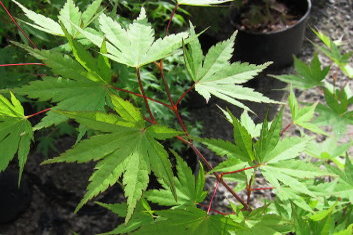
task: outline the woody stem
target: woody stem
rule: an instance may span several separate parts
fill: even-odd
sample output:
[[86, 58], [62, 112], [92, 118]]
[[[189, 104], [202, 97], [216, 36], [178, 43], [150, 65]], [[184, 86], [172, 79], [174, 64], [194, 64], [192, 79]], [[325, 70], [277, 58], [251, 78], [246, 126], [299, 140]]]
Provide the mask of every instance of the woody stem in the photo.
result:
[[136, 73], [138, 81], [138, 82], [140, 89], [141, 92], [145, 103], [146, 108], [150, 116], [151, 121], [154, 122], [155, 122], [155, 117], [154, 117], [149, 105], [148, 102], [147, 98], [145, 94], [145, 90], [144, 90], [141, 78], [140, 68], [136, 68]]

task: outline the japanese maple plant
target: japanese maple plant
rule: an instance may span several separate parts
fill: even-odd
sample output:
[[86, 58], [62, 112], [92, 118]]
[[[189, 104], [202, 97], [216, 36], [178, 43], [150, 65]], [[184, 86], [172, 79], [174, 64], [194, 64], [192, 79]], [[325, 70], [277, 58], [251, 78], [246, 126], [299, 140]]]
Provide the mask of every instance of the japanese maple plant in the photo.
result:
[[[231, 61], [236, 31], [230, 38], [211, 47], [207, 53], [203, 53], [198, 37], [200, 33], [191, 23], [188, 31], [169, 35], [172, 20], [175, 13], [182, 5], [207, 6], [227, 2], [214, 0], [178, 0], [167, 25], [164, 38], [157, 38], [143, 8], [137, 18], [128, 24], [109, 17], [101, 6], [102, 0], [95, 0], [82, 13], [72, 0], [68, 0], [61, 10], [57, 21], [38, 14], [13, 0], [32, 22], [28, 23], [35, 28], [52, 35], [66, 38], [68, 44], [49, 50], [40, 50], [23, 30], [29, 44], [13, 43], [40, 61], [32, 64], [50, 67], [53, 73], [21, 87], [1, 91], [0, 100], [0, 171], [5, 170], [14, 156], [18, 157], [19, 185], [35, 131], [73, 119], [80, 124], [80, 133], [77, 144], [57, 157], [44, 161], [42, 165], [65, 162], [76, 163], [96, 162], [95, 170], [89, 180], [86, 193], [78, 204], [75, 212], [79, 211], [87, 202], [117, 183], [123, 186], [126, 202], [114, 204], [96, 203], [125, 218], [125, 222], [106, 234], [284, 234], [292, 232], [299, 234], [352, 234], [353, 224], [353, 166], [347, 153], [353, 142], [339, 143], [353, 123], [353, 95], [348, 86], [340, 87], [326, 79], [330, 68], [322, 67], [317, 54], [308, 65], [296, 58], [295, 64], [296, 74], [276, 76], [277, 79], [291, 83], [287, 106], [280, 102], [274, 101], [243, 85], [264, 70], [270, 63], [259, 65]], [[213, 96], [245, 110], [239, 119], [225, 108], [221, 109], [227, 119], [233, 126], [234, 140], [208, 139], [190, 135], [179, 108], [185, 97], [193, 89], [208, 100]], [[174, 99], [164, 69], [164, 59], [182, 50], [190, 86], [178, 99]], [[266, 117], [262, 124], [255, 124], [248, 113], [252, 111], [244, 104], [243, 100], [266, 103], [275, 103], [290, 109], [292, 122], [282, 128], [283, 107], [271, 122]], [[337, 44], [321, 33], [316, 33], [325, 45], [317, 45], [318, 49], [326, 55], [348, 75], [352, 74], [348, 62], [351, 54], [342, 54]], [[168, 102], [146, 96], [142, 70], [155, 66]], [[139, 86], [139, 94], [119, 87], [119, 82], [113, 82], [112, 67], [113, 63], [133, 69]], [[195, 174], [179, 154], [164, 147], [161, 142], [168, 139], [181, 142], [191, 148], [200, 163], [199, 170]], [[316, 87], [322, 92], [325, 102], [299, 105], [293, 89], [310, 89]], [[39, 101], [51, 101], [54, 106], [34, 114], [27, 114], [16, 96], [23, 96]], [[151, 103], [166, 107], [173, 115], [181, 128], [175, 129], [164, 125], [155, 116]], [[223, 210], [212, 208], [213, 199], [221, 185], [235, 198], [229, 200], [229, 207]], [[194, 143], [202, 144], [224, 160], [214, 167]], [[270, 190], [275, 194], [274, 199], [260, 198], [261, 204], [251, 204], [253, 191]], [[161, 189], [147, 190], [151, 173], [156, 176], [161, 185]], [[143, 106], [138, 108], [131, 100], [119, 97], [124, 93], [141, 98]], [[211, 193], [205, 192], [205, 177], [212, 177], [216, 183]], [[304, 130], [297, 136], [288, 136], [288, 131], [294, 125]], [[317, 144], [310, 132], [326, 137], [325, 141]], [[32, 126], [31, 117], [45, 115], [38, 124]], [[149, 201], [170, 209], [156, 210], [150, 207]], [[82, 139], [86, 130], [93, 130], [95, 135]], [[266, 185], [257, 185], [258, 179], [266, 179]], [[176, 169], [175, 173], [170, 159], [174, 159]], [[12, 21], [17, 22], [6, 9]], [[208, 194], [210, 199], [208, 203], [204, 202]], [[15, 63], [0, 66], [20, 65]], [[331, 137], [327, 136], [332, 129]]]

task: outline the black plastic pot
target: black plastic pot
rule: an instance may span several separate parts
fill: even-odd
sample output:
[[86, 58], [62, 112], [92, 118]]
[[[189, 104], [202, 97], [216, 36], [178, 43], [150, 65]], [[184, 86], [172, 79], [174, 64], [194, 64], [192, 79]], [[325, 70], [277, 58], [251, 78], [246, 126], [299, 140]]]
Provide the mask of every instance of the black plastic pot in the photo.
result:
[[18, 187], [18, 172], [9, 169], [4, 172], [0, 173], [0, 224], [8, 223], [18, 218], [18, 217], [29, 205], [31, 201], [31, 191], [29, 185], [25, 179], [22, 180], [20, 187]]
[[235, 46], [235, 60], [237, 60], [257, 64], [261, 64], [271, 60], [273, 63], [270, 68], [281, 68], [293, 64], [293, 55], [298, 54], [302, 46], [305, 33], [306, 25], [307, 20], [310, 14], [311, 6], [311, 0], [287, 0], [287, 2], [292, 2], [304, 14], [296, 24], [281, 30], [269, 32], [253, 32], [240, 29], [235, 24], [239, 12], [233, 11], [231, 14], [231, 21], [238, 31]]

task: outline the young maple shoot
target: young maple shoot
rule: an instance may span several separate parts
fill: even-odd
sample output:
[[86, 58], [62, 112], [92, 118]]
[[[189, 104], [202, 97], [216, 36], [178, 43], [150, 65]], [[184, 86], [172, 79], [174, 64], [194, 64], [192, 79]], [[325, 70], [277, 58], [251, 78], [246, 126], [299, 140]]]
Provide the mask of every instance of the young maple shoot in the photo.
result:
[[[45, 65], [51, 69], [50, 74], [20, 87], [1, 91], [0, 100], [0, 172], [4, 171], [17, 153], [19, 169], [19, 184], [23, 173], [34, 131], [63, 123], [69, 119], [73, 119], [80, 124], [77, 142], [72, 148], [54, 158], [46, 160], [41, 164], [96, 162], [95, 169], [89, 180], [86, 193], [76, 207], [75, 213], [88, 202], [118, 182], [123, 188], [126, 202], [109, 204], [101, 202], [95, 202], [120, 217], [125, 218], [125, 222], [106, 234], [203, 234], [207, 235], [250, 234], [320, 234], [347, 235], [353, 233], [353, 185], [353, 166], [348, 152], [352, 145], [352, 140], [341, 144], [342, 138], [353, 124], [353, 93], [349, 86], [338, 87], [327, 82], [330, 67], [323, 67], [316, 53], [309, 65], [295, 58], [296, 75], [283, 75], [274, 77], [291, 84], [288, 105], [291, 121], [284, 129], [282, 123], [284, 108], [271, 121], [266, 117], [261, 124], [255, 124], [249, 114], [251, 110], [242, 101], [281, 104], [243, 85], [264, 70], [270, 63], [258, 65], [231, 61], [236, 34], [232, 34], [229, 39], [218, 43], [204, 53], [194, 27], [190, 22], [190, 31], [167, 35], [176, 10], [184, 5], [207, 6], [228, 2], [228, 0], [177, 0], [166, 29], [166, 37], [156, 38], [153, 24], [149, 22], [144, 7], [136, 19], [123, 24], [103, 11], [102, 0], [95, 0], [82, 13], [72, 0], [68, 0], [60, 11], [57, 22], [28, 9], [20, 3], [13, 1], [32, 22], [27, 24], [43, 32], [66, 39], [67, 43], [55, 49], [41, 50], [16, 42], [12, 43], [44, 63], [31, 63], [31, 65]], [[239, 119], [229, 111], [222, 110], [233, 131], [233, 140], [195, 137], [189, 133], [179, 106], [183, 99], [191, 90], [196, 90], [207, 102], [212, 95], [244, 110]], [[188, 74], [190, 87], [177, 100], [173, 100], [164, 72], [163, 60], [178, 52], [183, 54], [185, 70]], [[347, 76], [351, 76], [351, 68], [348, 62], [351, 53], [342, 54], [337, 44], [321, 32], [316, 33], [325, 46], [317, 46], [318, 50], [331, 59]], [[162, 143], [167, 140], [180, 141], [192, 149], [201, 164], [197, 173], [193, 171], [178, 153], [173, 150], [167, 151]], [[155, 97], [146, 97], [144, 82], [144, 71], [152, 71], [150, 66], [156, 66], [158, 74], [153, 77], [170, 102], [166, 103]], [[299, 104], [292, 87], [304, 90], [318, 87], [323, 93], [325, 102], [303, 105]], [[53, 107], [34, 114], [25, 114], [21, 104], [14, 94], [52, 103]], [[114, 64], [124, 69], [136, 70], [133, 76], [121, 73], [122, 80], [136, 80], [140, 93], [117, 87], [119, 82], [114, 81]], [[225, 187], [234, 198], [229, 200], [229, 207], [226, 213], [211, 207], [219, 187]], [[156, 117], [153, 103], [163, 106], [174, 115], [180, 127], [172, 129]], [[212, 166], [194, 143], [200, 142], [223, 160], [217, 166]], [[263, 199], [261, 206], [252, 202], [254, 191], [270, 190], [276, 195], [273, 200]], [[306, 132], [329, 135], [331, 130], [323, 131], [322, 126], [331, 127], [335, 135], [320, 143], [314, 142], [314, 138], [307, 136]], [[215, 179], [216, 185], [209, 202], [205, 203], [208, 192], [204, 191], [207, 175]], [[307, 129], [298, 136], [288, 136], [287, 132], [292, 125]], [[147, 190], [152, 172], [161, 185], [160, 189]], [[143, 100], [144, 110], [129, 99], [120, 98], [124, 94]], [[29, 118], [45, 113], [45, 117], [33, 128]], [[169, 208], [154, 210], [149, 201]], [[94, 133], [85, 139], [84, 134], [89, 129]], [[237, 182], [235, 187], [228, 182]], [[156, 80], [161, 75], [162, 82]], [[241, 190], [246, 193], [237, 194]]]

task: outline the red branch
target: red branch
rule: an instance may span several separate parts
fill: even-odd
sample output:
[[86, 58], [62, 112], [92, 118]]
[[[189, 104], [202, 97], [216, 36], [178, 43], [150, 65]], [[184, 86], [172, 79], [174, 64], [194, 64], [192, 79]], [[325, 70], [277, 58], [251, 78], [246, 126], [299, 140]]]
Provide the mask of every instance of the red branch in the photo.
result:
[[[168, 83], [164, 75], [163, 68], [163, 63], [162, 59], [158, 65], [157, 63], [157, 67], [158, 67], [160, 71], [161, 77], [163, 81], [166, 93], [170, 102], [170, 106], [171, 106], [174, 113], [178, 120], [179, 125], [181, 126], [187, 137], [189, 134], [186, 126], [179, 112], [178, 107], [173, 101], [171, 95]], [[216, 172], [212, 173], [215, 175], [217, 182], [222, 184], [243, 206], [244, 208], [242, 209], [249, 211], [253, 210], [248, 206], [248, 205], [230, 186], [223, 180], [222, 175]], [[176, 137], [191, 148], [199, 159], [201, 159], [208, 169], [208, 170], [212, 170], [213, 168], [212, 166], [198, 149], [192, 142], [193, 141], [188, 141], [183, 138], [179, 136]], [[177, 3], [171, 15], [170, 19], [166, 28], [166, 35], [168, 35], [169, 28], [173, 18], [178, 8], [178, 4]], [[210, 207], [209, 210], [211, 210]]]
[[148, 100], [145, 94], [145, 92], [142, 82], [141, 77], [140, 68], [136, 68], [136, 74], [140, 90], [141, 93], [144, 100], [145, 105], [148, 112], [150, 116], [151, 121], [154, 123], [156, 123], [155, 117], [154, 116], [152, 112], [148, 103]]
[[289, 123], [285, 128], [281, 130], [280, 135], [281, 136], [291, 127], [293, 123]]
[[[228, 213], [224, 213], [219, 211], [215, 209], [210, 209], [210, 211], [212, 211], [216, 213], [224, 216], [229, 215], [234, 215], [235, 213], [236, 212]], [[196, 204], [202, 207], [207, 208], [208, 206], [207, 205], [203, 205], [199, 203]]]
[[0, 64], [0, 67], [4, 67], [15, 66], [20, 66], [33, 65], [37, 65], [46, 66], [46, 64], [38, 63], [19, 63], [17, 64]]
[[265, 187], [261, 188], [255, 188], [249, 189], [252, 191], [265, 190], [270, 190], [275, 188], [273, 187]]
[[249, 167], [234, 171], [229, 172], [225, 172], [221, 173], [222, 176], [225, 175], [237, 173], [247, 170], [259, 167], [260, 166], [262, 165], [260, 164], [259, 164]]
[[124, 89], [112, 86], [110, 86], [110, 88], [120, 91], [128, 93], [142, 98], [145, 98], [152, 101], [160, 104], [172, 110], [172, 107], [169, 105], [165, 103], [154, 99], [146, 96], [140, 95], [142, 94], [137, 93]]
[[17, 27], [18, 29], [23, 35], [32, 45], [34, 48], [38, 49], [37, 45], [33, 42], [20, 26], [15, 19], [11, 14], [7, 8], [5, 6], [1, 0], [0, 3], [0, 4], [3, 8], [11, 20]]
[[170, 26], [172, 21], [179, 6], [180, 5], [176, 4], [171, 14], [170, 18], [168, 22], [168, 24], [166, 28], [166, 35], [168, 35]]
[[190, 88], [181, 95], [176, 104], [177, 105], [179, 105], [183, 99], [188, 93], [194, 89], [196, 84], [193, 84]]
[[51, 108], [48, 108], [46, 109], [33, 114], [29, 115], [26, 116], [27, 119], [38, 115], [42, 113], [43, 113], [47, 112], [51, 110]]
[[212, 203], [217, 192], [219, 184], [219, 181], [216, 181], [215, 184], [214, 191], [212, 196], [208, 207], [207, 213], [208, 215], [210, 211], [212, 206]]
[[[243, 205], [245, 210], [251, 211], [251, 209], [245, 201], [236, 193], [234, 191], [223, 179], [221, 174], [215, 172], [212, 174], [216, 177], [217, 181], [221, 183], [237, 200]], [[202, 161], [205, 164], [209, 171], [213, 170], [213, 168], [212, 166], [198, 149], [192, 142], [190, 142], [179, 136], [175, 137], [177, 138], [183, 142], [184, 143], [190, 146], [194, 152]]]
[[253, 176], [251, 176], [251, 177], [248, 184], [247, 185], [246, 189], [247, 191], [247, 202], [248, 206], [250, 204], [251, 194], [251, 187], [253, 180]]

